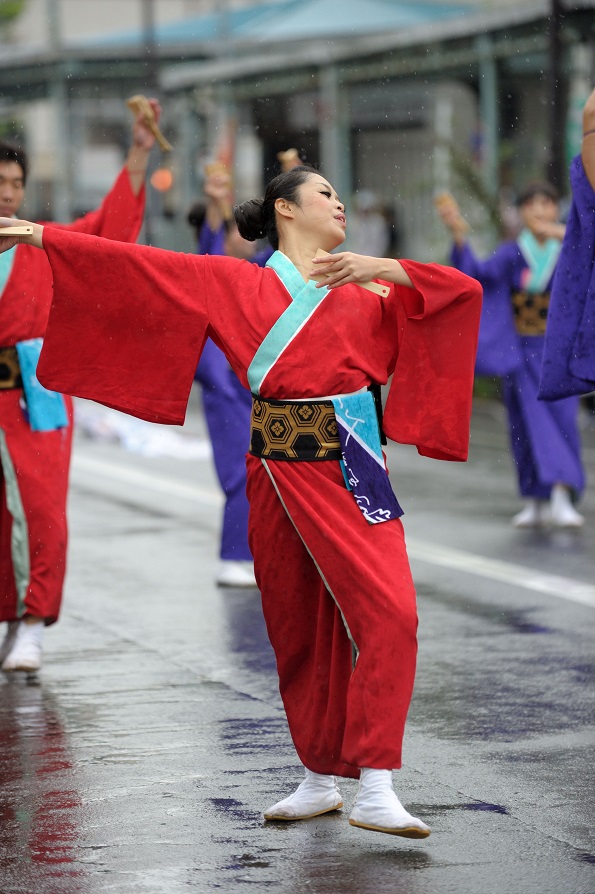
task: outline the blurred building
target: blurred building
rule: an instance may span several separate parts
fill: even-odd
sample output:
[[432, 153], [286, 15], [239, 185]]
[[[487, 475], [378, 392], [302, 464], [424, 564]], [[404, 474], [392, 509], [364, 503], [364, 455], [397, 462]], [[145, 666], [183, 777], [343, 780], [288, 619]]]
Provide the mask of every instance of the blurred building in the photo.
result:
[[296, 146], [302, 157], [320, 166], [348, 202], [356, 189], [372, 191], [402, 232], [399, 250], [425, 260], [445, 250], [445, 235], [435, 221], [431, 203], [436, 190], [454, 189], [479, 227], [497, 214], [501, 187], [511, 194], [528, 178], [549, 175], [564, 182], [564, 169], [580, 138], [580, 110], [593, 82], [595, 0], [501, 0], [490, 2], [423, 0], [269, 0], [262, 2], [187, 0], [22, 0], [22, 13], [4, 28], [0, 56], [0, 128], [25, 142], [33, 156], [32, 211], [63, 216], [93, 205], [121, 163], [129, 131], [129, 117], [122, 99], [136, 92], [158, 93], [165, 105], [164, 129], [174, 145], [174, 191], [152, 202], [153, 229], [162, 245], [190, 247], [184, 222], [186, 207], [199, 188], [203, 162], [218, 153], [233, 154], [238, 198], [260, 192], [281, 150]]

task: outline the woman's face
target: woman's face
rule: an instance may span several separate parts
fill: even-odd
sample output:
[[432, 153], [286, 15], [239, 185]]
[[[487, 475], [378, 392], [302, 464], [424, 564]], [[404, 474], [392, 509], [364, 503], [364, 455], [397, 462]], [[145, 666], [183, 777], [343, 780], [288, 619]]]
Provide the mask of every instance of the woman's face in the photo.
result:
[[529, 225], [534, 221], [541, 223], [556, 223], [559, 217], [559, 209], [558, 204], [549, 197], [541, 193], [537, 193], [521, 205], [519, 210], [522, 221], [525, 225]]
[[316, 235], [319, 247], [329, 250], [341, 244], [345, 240], [346, 220], [344, 206], [334, 189], [326, 179], [317, 174], [310, 174], [299, 188], [299, 204], [293, 219], [296, 226], [303, 229], [310, 235]]

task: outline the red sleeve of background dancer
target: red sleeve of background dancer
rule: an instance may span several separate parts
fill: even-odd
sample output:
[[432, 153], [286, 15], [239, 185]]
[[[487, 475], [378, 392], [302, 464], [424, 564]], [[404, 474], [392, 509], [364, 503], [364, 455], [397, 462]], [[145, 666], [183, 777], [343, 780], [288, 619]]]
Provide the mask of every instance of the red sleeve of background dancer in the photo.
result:
[[465, 461], [468, 455], [469, 429], [472, 404], [473, 376], [481, 307], [481, 286], [477, 281], [451, 268], [440, 265], [401, 261], [416, 289], [397, 287], [397, 293], [403, 303], [408, 318], [402, 336], [395, 371], [386, 404], [384, 419], [384, 430], [392, 440], [415, 445], [421, 455], [439, 459]]
[[145, 206], [145, 189], [144, 184], [136, 196], [132, 190], [127, 169], [123, 168], [111, 189], [104, 198], [99, 208], [77, 219], [69, 224], [58, 224], [50, 223], [49, 226], [103, 237], [124, 242], [135, 242], [142, 226]]
[[37, 375], [43, 385], [50, 389], [94, 400], [114, 408], [153, 422], [182, 424], [196, 366], [207, 334], [208, 322], [207, 298], [223, 302], [225, 288], [211, 276], [206, 289], [204, 265], [200, 256], [176, 253], [148, 247], [121, 243], [50, 227], [44, 230], [44, 246], [52, 268], [54, 284], [54, 296]]

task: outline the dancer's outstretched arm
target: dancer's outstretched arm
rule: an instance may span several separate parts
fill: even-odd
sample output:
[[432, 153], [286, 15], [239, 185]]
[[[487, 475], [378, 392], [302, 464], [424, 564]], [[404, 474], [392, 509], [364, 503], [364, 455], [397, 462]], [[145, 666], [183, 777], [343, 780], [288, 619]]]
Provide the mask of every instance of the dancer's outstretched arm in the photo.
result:
[[[6, 251], [20, 243], [29, 244], [39, 248], [43, 247], [42, 243], [43, 225], [24, 220], [16, 219], [12, 218], [0, 217], [0, 253]], [[31, 228], [32, 231], [30, 235], [13, 235], [9, 233], [12, 228], [25, 226]], [[5, 236], [2, 231], [8, 228], [9, 231]]]
[[582, 159], [584, 168], [591, 185], [595, 192], [595, 90], [593, 90], [584, 107], [583, 112], [583, 126]]

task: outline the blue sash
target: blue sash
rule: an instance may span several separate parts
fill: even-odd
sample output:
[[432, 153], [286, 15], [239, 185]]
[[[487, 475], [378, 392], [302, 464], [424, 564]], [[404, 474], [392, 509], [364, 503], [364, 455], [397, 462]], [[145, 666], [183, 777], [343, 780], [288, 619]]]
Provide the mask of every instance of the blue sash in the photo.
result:
[[[372, 394], [368, 391], [331, 398], [335, 412], [342, 455], [341, 465], [347, 488], [352, 491], [358, 507], [369, 524], [377, 524], [401, 516], [403, 512], [393, 492], [383, 458], [376, 410]], [[316, 288], [316, 283], [312, 281], [305, 283], [299, 271], [285, 255], [277, 250], [266, 263], [278, 274], [293, 300], [267, 334], [256, 352], [247, 372], [248, 381], [253, 394], [259, 395], [262, 383], [279, 358], [315, 312], [329, 292], [327, 288]]]
[[384, 462], [375, 403], [371, 392], [366, 391], [353, 394], [331, 398], [334, 407], [343, 459], [342, 466], [347, 486], [351, 491], [362, 513], [369, 524], [377, 524], [404, 515], [392, 488]]
[[545, 291], [555, 269], [561, 249], [561, 241], [552, 238], [547, 240], [542, 245], [528, 229], [524, 229], [520, 234], [517, 240], [517, 244], [530, 270], [530, 276], [524, 287], [529, 293], [541, 294]]
[[49, 431], [68, 426], [68, 417], [64, 399], [61, 394], [45, 389], [37, 379], [36, 370], [43, 342], [42, 337], [17, 343], [16, 348], [19, 360], [29, 423], [32, 430], [41, 432]]

